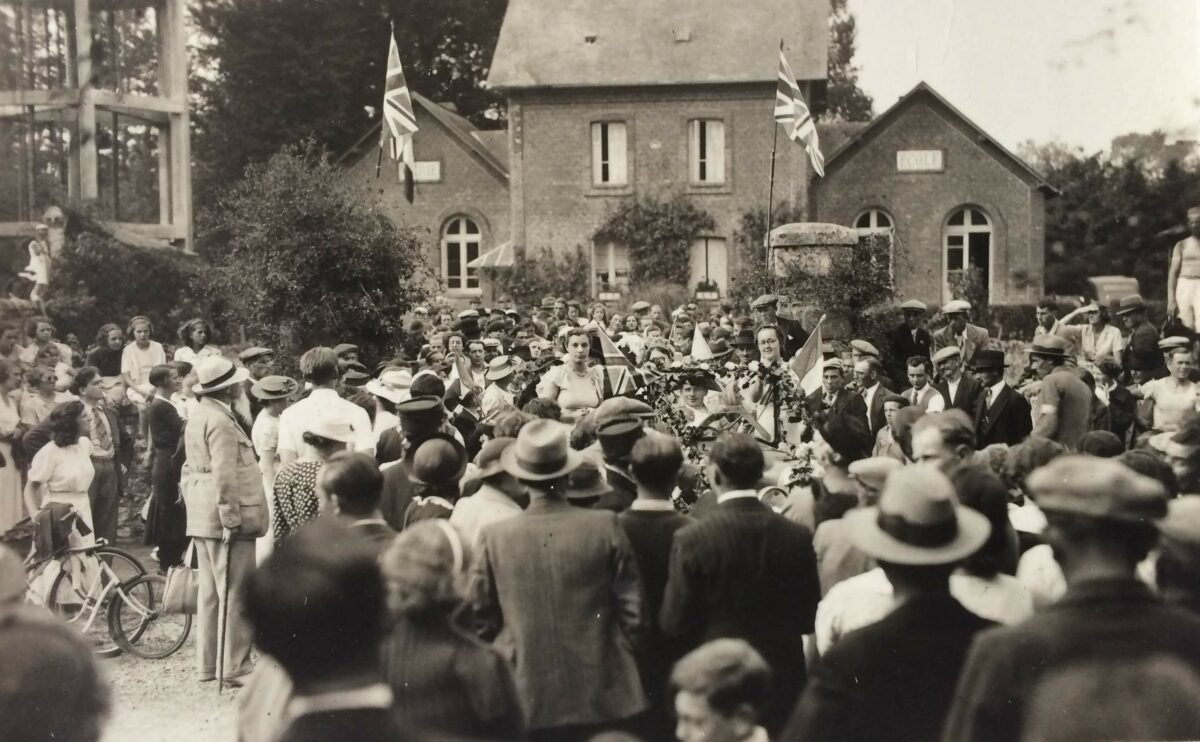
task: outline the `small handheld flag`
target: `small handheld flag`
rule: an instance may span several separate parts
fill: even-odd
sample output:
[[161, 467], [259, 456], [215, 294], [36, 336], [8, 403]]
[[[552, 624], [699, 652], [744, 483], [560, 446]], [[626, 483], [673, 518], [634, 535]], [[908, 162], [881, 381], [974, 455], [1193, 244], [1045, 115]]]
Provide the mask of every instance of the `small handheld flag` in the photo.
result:
[[803, 346], [790, 361], [790, 365], [797, 378], [801, 380], [800, 385], [806, 395], [812, 393], [821, 386], [821, 379], [823, 364], [822, 348], [823, 344], [821, 326], [826, 317], [822, 316], [816, 325]]
[[691, 359], [695, 362], [712, 360], [713, 354], [709, 345], [700, 330], [698, 325], [694, 331], [690, 354]]
[[391, 34], [383, 98], [383, 113], [384, 125], [381, 132], [380, 146], [382, 151], [385, 140], [389, 142], [391, 159], [399, 163], [399, 174], [404, 185], [404, 196], [409, 203], [414, 202], [413, 153], [413, 135], [418, 131], [410, 93], [402, 67], [393, 30]]
[[779, 54], [780, 62], [774, 118], [779, 123], [784, 125], [790, 139], [797, 142], [803, 142], [815, 172], [820, 176], [824, 177], [824, 157], [820, 150], [818, 134], [811, 113], [802, 96], [798, 85], [785, 56], [781, 45]]

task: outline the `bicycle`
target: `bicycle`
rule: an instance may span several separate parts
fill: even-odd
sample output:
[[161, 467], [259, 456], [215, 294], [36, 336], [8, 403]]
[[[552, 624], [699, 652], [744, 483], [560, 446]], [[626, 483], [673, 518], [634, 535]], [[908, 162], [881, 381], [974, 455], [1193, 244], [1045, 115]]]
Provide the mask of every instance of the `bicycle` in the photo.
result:
[[124, 652], [148, 659], [161, 659], [169, 656], [183, 646], [190, 632], [192, 618], [187, 615], [169, 615], [161, 613], [165, 579], [159, 575], [149, 574], [134, 556], [99, 539], [95, 545], [64, 549], [43, 562], [54, 560], [59, 562], [59, 571], [49, 589], [45, 603], [46, 608], [63, 620], [78, 627], [95, 646], [95, 651], [101, 656], [112, 657]]

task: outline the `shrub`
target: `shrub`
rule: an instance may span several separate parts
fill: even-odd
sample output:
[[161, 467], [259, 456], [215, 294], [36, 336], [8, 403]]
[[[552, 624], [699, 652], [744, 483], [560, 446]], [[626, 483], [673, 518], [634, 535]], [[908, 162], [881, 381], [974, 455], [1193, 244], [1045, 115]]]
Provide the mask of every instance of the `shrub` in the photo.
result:
[[284, 149], [265, 163], [248, 168], [245, 176], [216, 207], [201, 239], [214, 264], [209, 290], [223, 301], [227, 320], [242, 324], [250, 335], [276, 349], [285, 357], [295, 357], [307, 347], [353, 339], [367, 357], [378, 357], [399, 347], [403, 339], [402, 316], [424, 297], [429, 274], [418, 238], [384, 217], [368, 190], [349, 191], [336, 168], [309, 143]]
[[638, 293], [645, 283], [672, 283], [686, 286], [689, 292], [696, 288], [687, 285], [690, 279], [689, 264], [689, 252], [692, 241], [703, 232], [716, 229], [715, 219], [685, 196], [679, 194], [665, 200], [654, 195], [623, 199], [612, 209], [594, 235], [596, 239], [615, 241], [629, 246], [632, 289]]
[[61, 339], [69, 333], [76, 334], [86, 346], [103, 323], [114, 322], [122, 326], [134, 315], [147, 315], [156, 326], [156, 339], [173, 342], [174, 328], [188, 317], [208, 314], [214, 306], [203, 287], [204, 264], [197, 258], [174, 250], [134, 247], [120, 242], [95, 220], [80, 212], [68, 211], [62, 256], [55, 262], [51, 277], [51, 297], [47, 304], [47, 312], [55, 322]]
[[512, 268], [486, 268], [481, 270], [483, 279], [491, 282], [497, 296], [508, 294], [519, 306], [538, 307], [542, 298], [548, 295], [576, 298], [590, 296], [589, 258], [584, 248], [578, 244], [573, 252], [563, 254], [543, 247], [533, 255], [528, 254], [516, 255]]

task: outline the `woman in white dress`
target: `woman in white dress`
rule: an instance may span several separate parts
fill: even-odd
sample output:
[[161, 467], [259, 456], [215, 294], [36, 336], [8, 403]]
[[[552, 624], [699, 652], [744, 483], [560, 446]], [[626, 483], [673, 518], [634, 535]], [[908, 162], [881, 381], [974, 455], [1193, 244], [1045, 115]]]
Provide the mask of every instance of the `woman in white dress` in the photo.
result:
[[149, 380], [150, 371], [156, 366], [166, 364], [167, 360], [163, 346], [159, 343], [150, 339], [154, 328], [149, 319], [143, 316], [137, 316], [131, 320], [127, 329], [127, 335], [133, 339], [122, 350], [120, 362], [120, 371], [127, 388], [127, 395], [140, 408], [145, 405], [154, 394], [155, 389]]
[[[82, 402], [75, 400], [57, 407], [50, 415], [51, 439], [34, 456], [30, 466], [25, 493], [26, 506], [32, 514], [49, 502], [57, 502], [72, 505], [89, 528], [94, 527], [88, 493], [95, 472], [91, 459], [92, 443], [84, 434], [89, 427]], [[91, 534], [85, 537], [84, 544], [95, 543]]]
[[13, 456], [13, 443], [16, 437], [20, 421], [18, 406], [11, 393], [19, 382], [13, 364], [0, 358], [0, 454], [3, 458], [3, 465], [0, 469], [0, 534], [4, 533], [24, 517], [21, 496], [21, 476]]

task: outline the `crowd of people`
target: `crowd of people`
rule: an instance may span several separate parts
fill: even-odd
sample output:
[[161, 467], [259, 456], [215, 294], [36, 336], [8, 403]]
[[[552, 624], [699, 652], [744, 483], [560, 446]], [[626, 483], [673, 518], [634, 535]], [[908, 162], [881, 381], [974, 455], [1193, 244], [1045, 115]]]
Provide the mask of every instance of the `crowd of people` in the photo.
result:
[[[1139, 295], [1057, 316], [1056, 302], [1039, 302], [1037, 330], [1018, 361], [971, 321], [971, 304], [955, 299], [932, 314], [921, 301], [903, 302], [891, 332], [814, 348], [804, 324], [778, 313], [782, 299], [764, 294], [748, 307], [632, 304], [626, 313], [551, 296], [530, 308], [506, 300], [453, 312], [444, 301], [414, 309], [395, 357], [369, 358], [351, 342], [310, 348], [292, 360], [265, 346], [222, 346], [202, 318], [186, 322], [167, 346], [145, 316], [99, 328], [93, 348], [60, 342], [46, 317], [0, 330], [0, 534], [54, 501], [72, 506], [94, 537], [116, 542], [132, 469], [147, 468], [152, 491], [139, 516], [162, 571], [194, 552], [198, 583], [196, 681], [240, 686], [239, 738], [251, 742], [347, 739], [645, 740], [650, 741], [1200, 739], [1200, 392], [1192, 334], [1160, 338]], [[96, 739], [109, 701], [79, 638], [22, 609], [18, 558], [0, 551], [0, 718], [23, 739]], [[34, 687], [72, 712], [27, 703]]]

